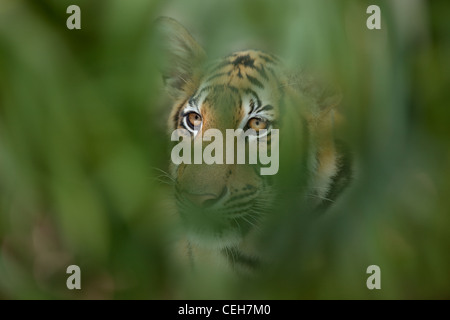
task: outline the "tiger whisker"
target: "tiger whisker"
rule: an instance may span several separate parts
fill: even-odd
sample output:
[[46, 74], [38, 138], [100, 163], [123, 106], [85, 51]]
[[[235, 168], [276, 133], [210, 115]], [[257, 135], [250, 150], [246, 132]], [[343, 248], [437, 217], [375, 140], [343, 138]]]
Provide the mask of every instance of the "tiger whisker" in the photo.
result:
[[158, 171], [172, 180], [175, 181], [175, 179], [171, 176], [169, 172], [166, 171], [156, 167], [151, 167], [151, 169]]
[[250, 221], [245, 218], [245, 216], [241, 216], [241, 218], [252, 226], [256, 228], [257, 230], [261, 230], [259, 226], [256, 225]]
[[241, 227], [239, 223], [236, 218], [233, 218], [233, 219], [237, 225], [240, 232], [241, 232]]
[[255, 216], [250, 214], [250, 215], [247, 216], [247, 217], [252, 219], [255, 223], [259, 225], [261, 222], [261, 220], [256, 217]]
[[[162, 175], [159, 176], [154, 178], [154, 180], [155, 180], [162, 183], [169, 185], [174, 185], [174, 180], [169, 177]], [[165, 180], [161, 178], [165, 178], [169, 180]]]
[[308, 194], [307, 196], [314, 198], [315, 198], [327, 201], [334, 203], [335, 201], [331, 199], [317, 195], [313, 194]]
[[187, 84], [189, 82], [180, 75], [182, 74], [177, 74], [177, 77], [183, 81], [183, 82]]
[[172, 184], [166, 181], [159, 179], [156, 178], [153, 180], [163, 184], [171, 186]]

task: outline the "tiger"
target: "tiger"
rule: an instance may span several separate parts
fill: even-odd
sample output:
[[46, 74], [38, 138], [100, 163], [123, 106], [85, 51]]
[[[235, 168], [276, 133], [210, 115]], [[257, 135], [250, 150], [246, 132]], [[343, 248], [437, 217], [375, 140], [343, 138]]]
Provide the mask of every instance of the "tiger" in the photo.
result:
[[[186, 255], [193, 261], [206, 253], [215, 259], [221, 259], [234, 270], [258, 270], [265, 263], [264, 254], [255, 242], [269, 216], [275, 214], [274, 204], [278, 195], [288, 194], [297, 199], [307, 199], [310, 212], [325, 211], [345, 189], [352, 179], [352, 164], [350, 152], [334, 135], [335, 123], [342, 122], [336, 110], [342, 99], [339, 90], [323, 84], [308, 72], [287, 69], [278, 56], [261, 50], [251, 49], [235, 52], [217, 60], [209, 61], [204, 50], [184, 26], [172, 18], [159, 17], [157, 23], [166, 62], [161, 68], [164, 85], [172, 101], [168, 124], [169, 134], [178, 129], [186, 130], [193, 142], [210, 129], [217, 129], [224, 133], [228, 129], [252, 129], [257, 133], [266, 129], [269, 137], [274, 128], [280, 131], [280, 152], [288, 158], [289, 166], [297, 169], [286, 168], [283, 178], [291, 179], [287, 187], [281, 178], [278, 185], [273, 176], [259, 174], [260, 164], [170, 164], [169, 173], [174, 185], [174, 199], [186, 235], [183, 247]], [[299, 186], [294, 193], [290, 192], [292, 186]], [[283, 146], [283, 135], [289, 136]]]

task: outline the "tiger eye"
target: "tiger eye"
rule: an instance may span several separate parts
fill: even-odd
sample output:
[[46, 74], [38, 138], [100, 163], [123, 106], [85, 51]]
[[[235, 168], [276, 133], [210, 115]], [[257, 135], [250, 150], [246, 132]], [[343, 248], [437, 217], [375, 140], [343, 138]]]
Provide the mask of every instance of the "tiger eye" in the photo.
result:
[[249, 128], [254, 130], [257, 132], [260, 130], [268, 128], [267, 127], [267, 122], [264, 120], [257, 118], [253, 118], [249, 120], [248, 125]]
[[189, 123], [194, 127], [199, 127], [201, 124], [202, 123], [202, 119], [200, 115], [194, 112], [190, 112], [192, 113], [189, 113], [188, 118]]

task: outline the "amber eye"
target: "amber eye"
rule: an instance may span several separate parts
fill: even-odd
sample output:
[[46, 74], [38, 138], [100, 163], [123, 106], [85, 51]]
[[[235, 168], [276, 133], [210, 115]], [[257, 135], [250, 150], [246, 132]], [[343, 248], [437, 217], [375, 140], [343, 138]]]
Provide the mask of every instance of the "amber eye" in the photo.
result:
[[198, 113], [194, 112], [190, 112], [185, 116], [187, 125], [193, 130], [196, 128], [200, 127], [200, 126], [202, 122], [202, 118]]
[[260, 118], [253, 118], [248, 121], [248, 128], [251, 129], [255, 130], [257, 133], [259, 130], [266, 129], [267, 129], [268, 125], [268, 121]]

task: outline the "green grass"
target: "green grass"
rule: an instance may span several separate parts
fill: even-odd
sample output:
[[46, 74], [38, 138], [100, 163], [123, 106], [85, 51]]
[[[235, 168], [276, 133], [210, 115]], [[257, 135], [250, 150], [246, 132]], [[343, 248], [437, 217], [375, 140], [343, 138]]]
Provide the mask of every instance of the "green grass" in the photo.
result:
[[[125, 298], [155, 299], [188, 298], [389, 298], [450, 298], [450, 214], [450, 126], [449, 89], [450, 78], [449, 3], [442, 1], [424, 2], [378, 1], [382, 11], [382, 30], [369, 31], [365, 26], [368, 1], [156, 1], [146, 0], [62, 1], [50, 0], [0, 2], [0, 299]], [[313, 221], [306, 220], [290, 203], [280, 208], [280, 220], [267, 238], [267, 250], [275, 252], [278, 263], [262, 277], [254, 279], [235, 279], [212, 270], [196, 273], [175, 262], [171, 248], [177, 233], [172, 224], [176, 217], [170, 202], [170, 188], [156, 180], [160, 174], [155, 168], [168, 169], [169, 145], [165, 127], [169, 110], [158, 69], [161, 60], [153, 30], [153, 20], [160, 15], [169, 15], [181, 21], [202, 44], [211, 58], [223, 56], [237, 49], [259, 48], [281, 55], [290, 66], [302, 65], [321, 70], [340, 85], [344, 94], [342, 109], [347, 125], [341, 134], [350, 144], [357, 160], [359, 172], [352, 189], [326, 216]], [[78, 264], [82, 271], [82, 290], [74, 293], [66, 289], [66, 266]], [[382, 290], [370, 292], [366, 287], [366, 268], [373, 263], [381, 267]], [[66, 28], [66, 7], [78, 3], [82, 12], [82, 29], [70, 31]]]

